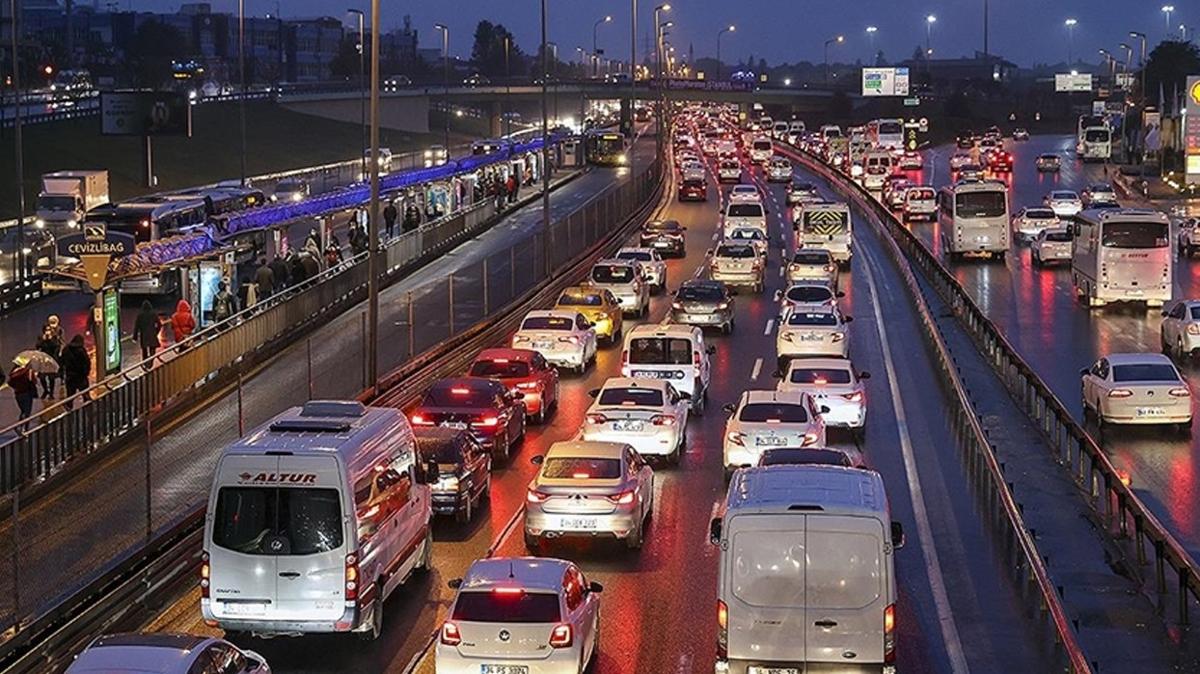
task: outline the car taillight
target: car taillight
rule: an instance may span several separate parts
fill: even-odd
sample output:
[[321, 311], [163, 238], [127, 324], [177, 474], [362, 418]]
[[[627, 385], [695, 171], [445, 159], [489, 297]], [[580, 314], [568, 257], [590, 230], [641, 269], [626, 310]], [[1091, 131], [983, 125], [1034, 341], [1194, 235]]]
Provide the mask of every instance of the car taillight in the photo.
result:
[[200, 569], [200, 585], [202, 598], [210, 598], [210, 582], [211, 570], [208, 552], [202, 553], [202, 563]]
[[430, 419], [426, 418], [420, 414], [413, 414], [411, 418], [411, 423], [414, 425], [433, 425], [434, 422]]
[[728, 648], [728, 610], [725, 601], [717, 600], [717, 618], [718, 624], [717, 647], [717, 659], [723, 659], [727, 658]]
[[727, 439], [732, 443], [739, 446], [745, 446], [744, 439], [745, 441], [745, 434], [740, 432], [731, 432], [727, 434]]
[[1186, 330], [1189, 335], [1200, 335], [1200, 324], [1191, 323], [1187, 326]]
[[893, 604], [886, 606], [884, 614], [884, 660], [885, 664], [893, 664], [895, 660], [895, 606]]
[[553, 628], [550, 636], [549, 645], [553, 648], [566, 648], [571, 646], [573, 642], [573, 629], [571, 625], [566, 623], [557, 625]]
[[1178, 388], [1173, 388], [1168, 391], [1169, 395], [1176, 397], [1190, 397], [1190, 390], [1185, 387], [1176, 387]]
[[355, 554], [348, 554], [345, 559], [345, 590], [344, 599], [349, 602], [357, 600], [359, 587], [359, 572], [358, 559]]
[[654, 415], [651, 419], [651, 423], [656, 426], [673, 426], [676, 424], [676, 420], [673, 416], [665, 415]]
[[806, 433], [803, 438], [802, 445], [806, 447], [811, 446], [816, 444], [818, 440], [818, 436], [813, 433]]
[[577, 344], [579, 343], [579, 338], [575, 336], [569, 336], [565, 337], [559, 337], [557, 341], [566, 343]]
[[603, 424], [609, 421], [605, 415], [598, 413], [590, 413], [586, 415], [586, 421], [591, 424]]
[[613, 503], [616, 504], [626, 505], [631, 504], [635, 501], [636, 496], [634, 491], [630, 490], [607, 496], [606, 498]]
[[518, 389], [527, 390], [536, 390], [541, 387], [541, 383], [536, 381], [532, 382], [521, 382], [516, 385]]
[[825, 272], [833, 272], [835, 269], [834, 265], [828, 264], [823, 267], [823, 268]]
[[493, 415], [489, 415], [471, 422], [471, 426], [489, 428], [496, 427], [499, 423], [499, 418]]
[[551, 495], [540, 492], [533, 488], [529, 488], [527, 491], [527, 502], [532, 503], [545, 503]]
[[696, 367], [700, 367], [701, 363], [701, 359], [699, 351], [693, 351], [693, 365]]
[[448, 621], [443, 624], [440, 634], [440, 641], [443, 645], [456, 646], [461, 643], [461, 633], [457, 625], [450, 621]]
[[863, 397], [863, 392], [853, 392], [851, 393], [843, 394], [842, 397], [846, 400], [853, 402], [858, 402], [862, 401]]
[[684, 307], [682, 303], [678, 302], [673, 302], [671, 307], [675, 310], [683, 310]]
[[1130, 397], [1134, 394], [1131, 390], [1125, 389], [1114, 389], [1108, 393], [1108, 398], [1125, 398]]

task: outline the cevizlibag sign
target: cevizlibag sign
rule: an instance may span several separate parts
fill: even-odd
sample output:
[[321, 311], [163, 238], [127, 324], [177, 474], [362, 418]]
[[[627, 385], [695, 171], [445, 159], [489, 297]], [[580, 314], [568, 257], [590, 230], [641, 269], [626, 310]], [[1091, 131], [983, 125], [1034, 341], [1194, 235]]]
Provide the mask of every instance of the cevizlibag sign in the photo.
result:
[[1184, 137], [1185, 159], [1185, 180], [1187, 185], [1200, 185], [1200, 74], [1187, 77]]

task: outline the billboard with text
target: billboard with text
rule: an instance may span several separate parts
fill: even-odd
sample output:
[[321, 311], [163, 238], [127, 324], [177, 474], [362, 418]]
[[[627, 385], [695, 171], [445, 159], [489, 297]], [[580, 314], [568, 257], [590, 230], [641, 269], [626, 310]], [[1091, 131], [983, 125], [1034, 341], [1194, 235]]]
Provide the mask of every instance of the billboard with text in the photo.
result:
[[909, 69], [901, 67], [874, 67], [862, 69], [862, 96], [908, 96], [910, 91], [909, 86]]
[[1061, 74], [1055, 74], [1055, 88], [1056, 92], [1090, 92], [1093, 88], [1093, 75], [1086, 73], [1073, 73]]

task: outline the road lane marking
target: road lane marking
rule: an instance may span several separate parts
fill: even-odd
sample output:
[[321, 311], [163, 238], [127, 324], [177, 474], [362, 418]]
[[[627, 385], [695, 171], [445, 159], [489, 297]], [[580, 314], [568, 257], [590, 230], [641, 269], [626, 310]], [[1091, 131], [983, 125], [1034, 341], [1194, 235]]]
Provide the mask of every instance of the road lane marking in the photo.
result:
[[776, 319], [772, 318], [767, 321], [764, 332], [764, 336], [769, 336], [774, 328], [775, 320]]
[[755, 360], [750, 377], [751, 381], [756, 381], [761, 373], [761, 369], [763, 364], [763, 358], [760, 357]]
[[969, 670], [950, 605], [933, 536], [907, 423], [905, 408], [899, 386], [873, 271], [874, 255], [866, 254], [868, 264], [863, 265], [871, 294], [877, 332], [881, 343], [890, 392], [895, 414], [906, 474], [919, 536], [929, 569], [929, 579], [943, 641], [954, 672], [968, 672]]

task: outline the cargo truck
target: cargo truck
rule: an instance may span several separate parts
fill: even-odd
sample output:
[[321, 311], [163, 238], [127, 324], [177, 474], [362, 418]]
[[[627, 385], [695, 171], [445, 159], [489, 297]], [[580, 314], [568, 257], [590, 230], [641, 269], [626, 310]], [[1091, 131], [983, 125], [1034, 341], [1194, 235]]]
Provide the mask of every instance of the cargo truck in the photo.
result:
[[77, 170], [47, 173], [42, 176], [42, 186], [37, 199], [35, 226], [46, 229], [57, 236], [75, 231], [87, 211], [110, 201], [108, 170]]

